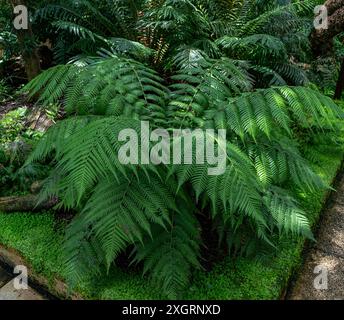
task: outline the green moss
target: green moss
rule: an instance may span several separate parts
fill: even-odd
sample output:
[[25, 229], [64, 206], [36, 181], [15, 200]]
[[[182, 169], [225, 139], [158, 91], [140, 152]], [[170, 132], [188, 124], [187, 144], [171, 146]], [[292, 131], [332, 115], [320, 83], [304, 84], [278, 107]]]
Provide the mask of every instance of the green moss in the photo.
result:
[[51, 213], [33, 214], [23, 214], [19, 213], [17, 214], [0, 215], [0, 243], [8, 247], [13, 248], [20, 252], [27, 260], [37, 273], [41, 273], [49, 278], [57, 274], [61, 274], [62, 268], [59, 258], [60, 254], [60, 245], [62, 238], [58, 229], [54, 225], [54, 219]]
[[[61, 226], [56, 225], [56, 221], [51, 213], [47, 212], [40, 214], [28, 213], [0, 214], [0, 243], [7, 247], [15, 249], [25, 258], [35, 272], [47, 278], [51, 284], [54, 278], [63, 279], [63, 268], [61, 258], [61, 246], [63, 238], [61, 229]], [[147, 280], [144, 280], [139, 274], [131, 273], [127, 273], [118, 269], [113, 269], [108, 276], [103, 276], [88, 283], [80, 284], [79, 291], [86, 297], [90, 298], [113, 299], [145, 299], [153, 297], [158, 298], [152, 287], [147, 286]]]
[[[304, 245], [304, 240], [292, 240], [288, 238], [281, 238], [275, 255], [266, 262], [262, 262], [241, 258], [234, 262], [229, 258], [219, 264], [210, 272], [195, 272], [191, 286], [184, 298], [189, 299], [278, 299], [281, 295], [292, 275], [302, 262], [302, 249]], [[62, 227], [57, 225], [51, 212], [41, 214], [27, 214], [21, 213], [6, 215], [0, 215], [0, 243], [17, 250], [30, 264], [35, 272], [46, 277], [51, 281], [54, 277], [63, 278], [63, 271], [61, 259]], [[84, 296], [92, 299], [160, 299], [159, 293], [150, 285], [148, 281], [139, 274], [113, 268], [108, 276], [103, 276], [86, 283], [80, 284], [78, 291]], [[308, 213], [311, 223], [315, 225], [321, 212], [327, 191], [323, 191], [315, 194], [299, 195], [300, 200], [304, 208]], [[341, 163], [342, 154], [328, 154], [321, 159], [319, 164], [313, 167], [328, 183], [332, 182]]]

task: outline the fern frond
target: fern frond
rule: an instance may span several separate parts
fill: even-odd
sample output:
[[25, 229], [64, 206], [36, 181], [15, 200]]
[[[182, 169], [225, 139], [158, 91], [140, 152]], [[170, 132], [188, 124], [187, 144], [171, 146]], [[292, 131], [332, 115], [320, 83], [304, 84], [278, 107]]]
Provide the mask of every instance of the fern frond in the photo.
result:
[[77, 62], [71, 65], [61, 66], [55, 67], [44, 72], [26, 86], [23, 90], [29, 91], [30, 95], [34, 95], [40, 92], [40, 102], [46, 104], [57, 102], [64, 98], [62, 103], [66, 108], [69, 113], [104, 115], [130, 115], [137, 114], [164, 113], [164, 101], [168, 92], [164, 85], [162, 84], [162, 80], [155, 71], [134, 60], [116, 57], [104, 59], [96, 59], [92, 64], [79, 66]]
[[71, 118], [59, 122], [53, 126], [48, 129], [48, 130], [36, 146], [35, 149], [28, 158], [26, 162], [25, 166], [34, 162], [44, 160], [47, 156], [52, 155], [56, 152], [56, 157], [58, 158], [63, 150], [67, 142], [70, 137], [89, 123], [94, 120], [97, 120], [101, 117], [93, 116], [87, 116], [83, 117]]
[[135, 252], [135, 261], [138, 262], [144, 261], [144, 272], [149, 272], [154, 284], [164, 292], [168, 298], [173, 299], [181, 298], [181, 293], [187, 286], [189, 282], [192, 270], [200, 268], [199, 258], [200, 250], [199, 246], [200, 234], [198, 223], [191, 211], [185, 203], [180, 203], [181, 212], [172, 215], [172, 226], [166, 230], [161, 228], [156, 229], [151, 242], [145, 243], [145, 245], [137, 245]]
[[309, 222], [307, 218], [305, 213], [297, 205], [297, 204], [293, 198], [289, 196], [286, 192], [278, 188], [273, 188], [265, 195], [264, 200], [271, 214], [280, 233], [290, 234], [294, 235], [297, 234], [301, 234], [305, 236], [310, 239], [314, 239], [310, 227]]

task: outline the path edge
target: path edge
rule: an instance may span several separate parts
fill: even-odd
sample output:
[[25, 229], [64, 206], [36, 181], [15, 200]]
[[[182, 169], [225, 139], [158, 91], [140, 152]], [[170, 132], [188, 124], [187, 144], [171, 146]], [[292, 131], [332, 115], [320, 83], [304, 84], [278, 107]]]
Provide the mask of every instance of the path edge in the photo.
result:
[[29, 283], [31, 287], [43, 295], [47, 297], [51, 300], [67, 299], [70, 300], [84, 300], [79, 294], [75, 294], [69, 295], [66, 283], [59, 279], [55, 278], [51, 281], [47, 280], [44, 276], [39, 275], [33, 271], [33, 269], [26, 260], [21, 256], [19, 252], [11, 248], [8, 248], [1, 244], [0, 245], [0, 266], [11, 274], [13, 274], [14, 266], [22, 265], [26, 266], [28, 271]]
[[[323, 205], [321, 211], [312, 227], [312, 231], [316, 239], [317, 238], [319, 231], [321, 223], [325, 217], [325, 213], [331, 204], [333, 195], [337, 192], [337, 188], [341, 180], [344, 176], [344, 153], [342, 156], [341, 164], [338, 168], [334, 177], [330, 185], [334, 190], [330, 189], [325, 193], [323, 200]], [[315, 243], [305, 238], [303, 245], [301, 256], [300, 260], [298, 264], [294, 266], [289, 279], [287, 285], [285, 289], [281, 295], [280, 300], [290, 300], [291, 294], [299, 276], [308, 254], [310, 250]]]

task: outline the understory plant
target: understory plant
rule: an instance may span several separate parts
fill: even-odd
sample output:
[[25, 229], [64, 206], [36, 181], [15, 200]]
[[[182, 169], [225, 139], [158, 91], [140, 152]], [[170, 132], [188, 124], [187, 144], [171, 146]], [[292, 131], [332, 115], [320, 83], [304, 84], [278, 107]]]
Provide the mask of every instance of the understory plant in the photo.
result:
[[27, 107], [22, 107], [11, 111], [4, 115], [0, 120], [0, 195], [9, 195], [15, 192], [24, 192], [30, 189], [31, 183], [36, 180], [45, 178], [47, 174], [47, 167], [39, 164], [33, 164], [26, 167], [24, 171], [21, 169], [36, 142], [42, 134], [27, 128], [25, 124], [27, 113]]

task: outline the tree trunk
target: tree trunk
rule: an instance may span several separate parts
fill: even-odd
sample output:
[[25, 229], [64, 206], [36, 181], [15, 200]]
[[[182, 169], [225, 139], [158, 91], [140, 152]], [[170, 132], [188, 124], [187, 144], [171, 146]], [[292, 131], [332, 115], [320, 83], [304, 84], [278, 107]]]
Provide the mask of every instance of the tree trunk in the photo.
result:
[[4, 213], [23, 212], [30, 212], [39, 211], [52, 208], [58, 202], [54, 199], [42, 203], [38, 203], [39, 195], [31, 195], [21, 196], [4, 197], [0, 198], [0, 212]]
[[[31, 26], [30, 21], [28, 23], [28, 29], [24, 29], [16, 30], [16, 33], [18, 40], [19, 45], [21, 49], [22, 57], [24, 61], [25, 70], [29, 81], [36, 77], [41, 71], [40, 60], [37, 48], [34, 46], [27, 47], [27, 42], [34, 41], [34, 37]], [[12, 4], [13, 8], [19, 5], [27, 6], [27, 0], [10, 0], [11, 4]]]
[[344, 57], [341, 64], [341, 69], [339, 75], [335, 92], [334, 99], [341, 99], [342, 94], [344, 90]]
[[[328, 29], [314, 29], [310, 36], [310, 40], [313, 52], [315, 57], [323, 56], [327, 56], [333, 54], [334, 38], [338, 35], [344, 31], [344, 0], [328, 0], [323, 4], [326, 6], [327, 10], [328, 17], [327, 21]], [[344, 59], [342, 59], [341, 68], [338, 79], [335, 92], [334, 99], [340, 99], [342, 95], [344, 88]]]
[[333, 41], [334, 37], [344, 31], [344, 0], [327, 0], [324, 5], [326, 6], [328, 13], [328, 20], [327, 18], [328, 28], [326, 29], [314, 29], [310, 36], [311, 45], [315, 56], [322, 56], [327, 55], [332, 53], [333, 47]]

